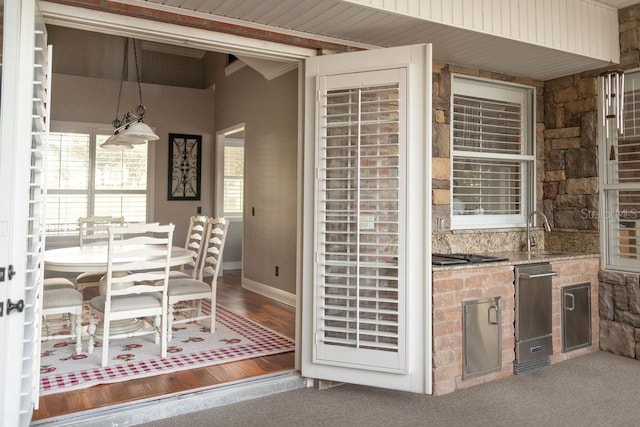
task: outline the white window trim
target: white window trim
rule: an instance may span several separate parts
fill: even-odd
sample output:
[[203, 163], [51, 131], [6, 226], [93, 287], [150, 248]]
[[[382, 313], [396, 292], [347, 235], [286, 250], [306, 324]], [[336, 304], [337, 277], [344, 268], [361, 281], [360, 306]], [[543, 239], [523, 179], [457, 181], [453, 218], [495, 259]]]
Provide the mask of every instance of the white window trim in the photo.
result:
[[[618, 200], [614, 206], [609, 206], [608, 199], [609, 193], [621, 190], [640, 190], [640, 183], [620, 183], [616, 184], [610, 183], [613, 179], [610, 168], [606, 167], [609, 156], [609, 147], [604, 126], [603, 109], [602, 102], [598, 102], [598, 126], [599, 188], [599, 201], [600, 211], [598, 212], [599, 220], [601, 255], [601, 269], [625, 272], [640, 272], [640, 266], [637, 259], [626, 259], [614, 256], [611, 250], [616, 246], [620, 246], [619, 236], [612, 231], [614, 221], [619, 222], [617, 215], [620, 208]], [[598, 99], [602, 100], [604, 96], [600, 77], [598, 81]], [[640, 73], [640, 68], [625, 70], [625, 76]]]
[[[536, 104], [535, 97], [535, 88], [531, 86], [476, 77], [452, 73], [450, 104], [451, 117], [450, 126], [450, 157], [451, 175], [450, 182], [451, 230], [502, 228], [516, 228], [525, 227], [527, 222], [527, 214], [534, 209], [536, 198], [536, 152], [535, 119]], [[481, 97], [485, 95], [487, 88], [491, 86], [497, 86], [503, 89], [513, 89], [515, 94], [510, 101], [522, 102], [528, 124], [525, 131], [529, 136], [529, 154], [511, 155], [492, 153], [472, 152], [454, 149], [453, 104], [455, 85], [464, 85], [465, 94]], [[523, 172], [521, 178], [521, 188], [524, 196], [522, 213], [515, 215], [453, 215], [453, 164], [454, 157], [464, 157], [515, 160], [523, 162]], [[531, 111], [526, 111], [529, 103]], [[527, 102], [529, 95], [531, 99]]]
[[[103, 134], [111, 134], [113, 131], [113, 126], [109, 124], [84, 122], [58, 121], [51, 121], [50, 132], [76, 132], [81, 131], [94, 136], [98, 133]], [[154, 218], [155, 180], [155, 144], [152, 142], [147, 144], [148, 148], [147, 155], [147, 210], [146, 214], [147, 218], [147, 222], [153, 222]], [[72, 245], [77, 244], [78, 236], [47, 236], [47, 248], [52, 248]], [[90, 174], [93, 174], [94, 165], [90, 167]]]
[[[243, 208], [243, 212], [236, 215], [225, 215], [224, 208], [224, 151], [225, 145], [229, 145], [225, 136], [245, 130], [245, 123], [243, 122], [216, 132], [216, 146], [215, 169], [216, 184], [215, 215], [219, 217], [223, 216], [233, 222], [242, 222], [244, 215], [244, 205]], [[243, 177], [245, 177], [246, 167], [245, 163], [245, 170], [243, 170]], [[242, 147], [247, 146], [243, 142]]]

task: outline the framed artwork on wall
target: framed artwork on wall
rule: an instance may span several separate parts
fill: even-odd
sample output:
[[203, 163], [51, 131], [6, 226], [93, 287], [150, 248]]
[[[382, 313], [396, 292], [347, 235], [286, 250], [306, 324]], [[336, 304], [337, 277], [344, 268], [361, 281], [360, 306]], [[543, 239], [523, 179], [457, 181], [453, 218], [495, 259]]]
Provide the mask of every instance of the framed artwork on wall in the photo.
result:
[[196, 135], [176, 134], [170, 133], [169, 138], [168, 171], [168, 200], [200, 200], [201, 194], [201, 165], [202, 135]]

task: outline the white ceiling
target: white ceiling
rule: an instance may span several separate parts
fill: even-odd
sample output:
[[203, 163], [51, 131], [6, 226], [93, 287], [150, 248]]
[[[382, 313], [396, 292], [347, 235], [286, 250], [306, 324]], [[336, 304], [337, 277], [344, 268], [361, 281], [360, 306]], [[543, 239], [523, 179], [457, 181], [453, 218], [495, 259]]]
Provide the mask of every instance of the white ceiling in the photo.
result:
[[[435, 60], [544, 81], [576, 73], [606, 67], [609, 63], [587, 56], [479, 32], [395, 14], [373, 8], [337, 0], [113, 0], [171, 12], [201, 16], [210, 15], [213, 20], [262, 29], [271, 30], [275, 27], [291, 35], [298, 35], [349, 44], [356, 47], [385, 47], [430, 42], [433, 46], [433, 55]], [[596, 1], [617, 8], [621, 8], [640, 2], [640, 0], [600, 0]]]
[[640, 1], [638, 0], [595, 0], [596, 2], [608, 5], [614, 7], [618, 9], [624, 8], [631, 5], [635, 4], [640, 3]]

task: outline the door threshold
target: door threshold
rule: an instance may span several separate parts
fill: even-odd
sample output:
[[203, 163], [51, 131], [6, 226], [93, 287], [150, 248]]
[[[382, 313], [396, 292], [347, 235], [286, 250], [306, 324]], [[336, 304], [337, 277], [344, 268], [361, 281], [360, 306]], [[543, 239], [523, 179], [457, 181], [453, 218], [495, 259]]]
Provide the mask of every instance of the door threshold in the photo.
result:
[[49, 427], [82, 425], [87, 426], [130, 426], [186, 414], [212, 408], [292, 390], [307, 387], [307, 382], [298, 371], [293, 370], [274, 374], [269, 374], [215, 386], [191, 390], [112, 406], [33, 421], [30, 426], [45, 426]]

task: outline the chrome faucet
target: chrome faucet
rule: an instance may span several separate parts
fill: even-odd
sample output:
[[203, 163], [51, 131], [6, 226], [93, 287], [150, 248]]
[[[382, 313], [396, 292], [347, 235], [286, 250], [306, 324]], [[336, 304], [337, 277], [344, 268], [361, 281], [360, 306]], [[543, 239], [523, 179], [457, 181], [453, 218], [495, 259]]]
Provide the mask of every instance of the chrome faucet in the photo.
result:
[[532, 246], [535, 246], [535, 243], [532, 244], [533, 239], [530, 234], [530, 229], [531, 223], [532, 218], [537, 214], [541, 215], [544, 221], [544, 227], [547, 232], [550, 232], [551, 230], [548, 220], [546, 216], [543, 212], [538, 210], [534, 210], [528, 215], [527, 220], [526, 236], [527, 240], [527, 252], [530, 252]]

